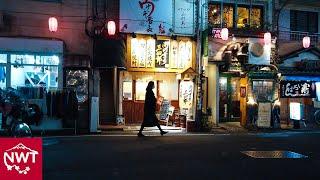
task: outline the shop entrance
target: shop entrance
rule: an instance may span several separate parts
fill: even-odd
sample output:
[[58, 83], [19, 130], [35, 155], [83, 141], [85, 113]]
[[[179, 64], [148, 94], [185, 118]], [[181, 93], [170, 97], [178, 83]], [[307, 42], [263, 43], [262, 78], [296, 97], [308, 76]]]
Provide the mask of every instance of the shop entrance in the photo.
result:
[[221, 75], [221, 76], [219, 80], [219, 94], [220, 98], [219, 103], [219, 118], [220, 122], [236, 122], [240, 121], [240, 77], [236, 77], [231, 75]]

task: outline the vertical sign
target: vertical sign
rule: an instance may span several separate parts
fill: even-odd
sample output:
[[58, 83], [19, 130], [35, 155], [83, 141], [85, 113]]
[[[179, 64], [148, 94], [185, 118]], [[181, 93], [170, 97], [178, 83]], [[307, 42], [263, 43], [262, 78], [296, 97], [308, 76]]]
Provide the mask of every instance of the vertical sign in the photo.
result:
[[171, 41], [170, 52], [170, 67], [173, 68], [177, 68], [178, 66], [178, 59], [179, 61], [178, 56], [179, 58], [178, 53], [178, 43], [175, 39], [174, 41]]
[[153, 39], [148, 39], [147, 41], [146, 56], [146, 67], [149, 68], [153, 68], [155, 65], [155, 40]]
[[169, 57], [170, 41], [168, 40], [158, 40], [156, 41], [155, 58], [156, 63], [155, 67], [158, 68], [168, 68], [169, 66]]
[[194, 19], [195, 21], [194, 12], [194, 1], [192, 0], [175, 0], [174, 14], [174, 32], [178, 34], [193, 34], [194, 32]]
[[194, 85], [192, 81], [183, 81], [180, 83], [179, 100], [179, 107], [182, 109], [187, 109], [192, 108], [193, 98], [193, 89]]

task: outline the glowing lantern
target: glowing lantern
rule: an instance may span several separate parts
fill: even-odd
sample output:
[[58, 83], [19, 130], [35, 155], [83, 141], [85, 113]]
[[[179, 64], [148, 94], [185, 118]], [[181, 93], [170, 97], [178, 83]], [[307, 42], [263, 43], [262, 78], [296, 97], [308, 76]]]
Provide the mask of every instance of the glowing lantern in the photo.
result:
[[309, 48], [310, 44], [310, 37], [306, 36], [303, 38], [303, 47], [305, 48]]
[[221, 39], [225, 41], [228, 40], [229, 33], [228, 35], [228, 29], [227, 28], [223, 28], [221, 31]]
[[57, 19], [54, 17], [50, 17], [48, 21], [49, 25], [49, 31], [52, 32], [56, 32], [57, 31], [58, 23]]
[[264, 35], [264, 41], [265, 45], [270, 45], [271, 43], [271, 33], [270, 32], [266, 32]]
[[109, 36], [110, 35], [114, 35], [116, 31], [116, 26], [114, 21], [108, 21], [107, 26]]

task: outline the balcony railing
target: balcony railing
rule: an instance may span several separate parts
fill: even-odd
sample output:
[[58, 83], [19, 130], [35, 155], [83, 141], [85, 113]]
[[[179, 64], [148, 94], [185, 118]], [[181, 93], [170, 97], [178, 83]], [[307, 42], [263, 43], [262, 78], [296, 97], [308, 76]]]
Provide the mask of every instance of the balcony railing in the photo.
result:
[[297, 31], [281, 31], [280, 30], [278, 39], [280, 40], [297, 41], [302, 41], [302, 40], [305, 36], [309, 36], [310, 38], [311, 43], [319, 43], [320, 41], [320, 33], [313, 33]]

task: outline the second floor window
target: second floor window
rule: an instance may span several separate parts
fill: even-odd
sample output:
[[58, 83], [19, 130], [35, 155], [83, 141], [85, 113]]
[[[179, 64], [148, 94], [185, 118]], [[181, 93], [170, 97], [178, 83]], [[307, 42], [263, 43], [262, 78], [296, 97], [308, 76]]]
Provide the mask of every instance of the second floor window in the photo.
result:
[[314, 12], [299, 11], [291, 10], [290, 13], [290, 26], [292, 31], [299, 31], [304, 32], [317, 33], [318, 31], [318, 13]]
[[[230, 4], [223, 4], [223, 9], [220, 4], [209, 4], [208, 15], [208, 21], [209, 25], [215, 28], [225, 27], [230, 28], [253, 28], [260, 29], [262, 26], [263, 14], [263, 10], [262, 6], [255, 6], [251, 7], [251, 12], [250, 10], [250, 6], [246, 6], [242, 5], [237, 6]], [[223, 15], [222, 17], [220, 16]]]

